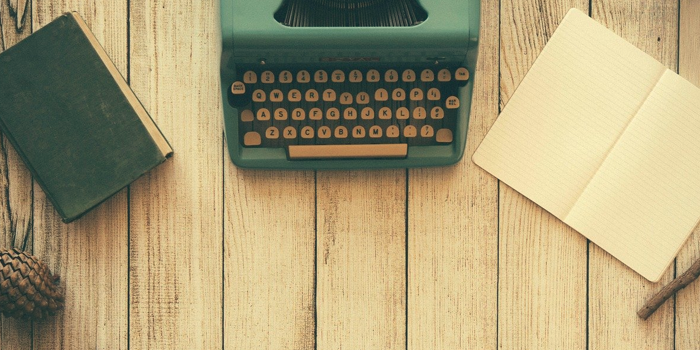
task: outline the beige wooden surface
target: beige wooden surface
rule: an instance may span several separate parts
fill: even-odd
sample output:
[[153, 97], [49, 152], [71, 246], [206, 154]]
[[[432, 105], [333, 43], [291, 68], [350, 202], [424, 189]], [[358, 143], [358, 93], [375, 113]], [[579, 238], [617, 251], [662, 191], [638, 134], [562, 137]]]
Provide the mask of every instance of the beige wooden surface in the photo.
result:
[[0, 349], [588, 349], [700, 349], [700, 284], [690, 285], [645, 322], [634, 314], [647, 298], [700, 257], [700, 228], [694, 233], [661, 283], [651, 284], [524, 197], [473, 165], [470, 157], [569, 8], [579, 8], [694, 83], [700, 85], [700, 0], [518, 0], [482, 1], [481, 48], [465, 159], [455, 166], [436, 169], [296, 172], [241, 170], [232, 166], [224, 145], [218, 76], [219, 52], [218, 1], [56, 0], [0, 0], [0, 51], [7, 49], [63, 12], [78, 10], [175, 149], [175, 156], [77, 222], [64, 226], [8, 142], [0, 136], [0, 229], [3, 245], [30, 249], [59, 273], [67, 295], [66, 310], [54, 319], [33, 323], [2, 318]]

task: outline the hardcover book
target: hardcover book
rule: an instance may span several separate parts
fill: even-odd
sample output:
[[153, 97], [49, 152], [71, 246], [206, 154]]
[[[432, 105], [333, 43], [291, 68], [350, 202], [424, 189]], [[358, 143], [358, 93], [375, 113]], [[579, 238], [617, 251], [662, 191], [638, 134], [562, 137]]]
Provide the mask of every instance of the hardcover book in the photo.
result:
[[82, 19], [75, 13], [66, 13], [17, 44], [0, 54], [0, 128], [19, 154], [35, 179], [66, 223], [78, 218], [172, 155], [171, 147]]

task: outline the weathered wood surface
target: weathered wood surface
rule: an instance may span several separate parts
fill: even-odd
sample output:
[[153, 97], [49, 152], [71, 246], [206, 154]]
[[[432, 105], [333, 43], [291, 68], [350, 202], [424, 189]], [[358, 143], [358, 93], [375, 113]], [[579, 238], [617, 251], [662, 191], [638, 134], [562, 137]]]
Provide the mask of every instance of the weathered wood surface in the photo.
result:
[[[219, 54], [218, 1], [0, 0], [0, 51], [7, 49], [63, 12], [79, 11], [173, 146], [175, 156], [76, 223], [64, 226], [6, 139], [0, 145], [0, 228], [5, 246], [23, 246], [45, 260], [60, 275], [67, 292], [66, 311], [52, 320], [34, 323], [3, 318], [0, 349], [518, 349], [697, 349], [700, 339], [700, 283], [692, 284], [645, 322], [634, 313], [664, 283], [647, 282], [542, 209], [474, 165], [470, 157], [569, 8], [579, 8], [696, 84], [700, 84], [700, 6], [696, 0], [667, 1], [635, 0], [534, 0], [482, 1], [481, 47], [466, 156], [454, 167], [416, 170], [292, 172], [241, 170], [230, 164], [223, 137], [218, 74]], [[700, 257], [700, 234], [695, 232], [662, 282], [667, 282]]]

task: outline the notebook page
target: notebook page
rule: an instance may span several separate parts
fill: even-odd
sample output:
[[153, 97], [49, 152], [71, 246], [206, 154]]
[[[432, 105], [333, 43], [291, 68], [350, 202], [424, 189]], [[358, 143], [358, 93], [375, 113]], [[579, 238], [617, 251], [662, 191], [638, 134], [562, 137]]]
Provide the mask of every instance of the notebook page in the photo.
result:
[[595, 243], [651, 281], [657, 281], [672, 261], [700, 219], [700, 121], [700, 90], [668, 69], [610, 153], [564, 222], [585, 235]]
[[576, 9], [571, 9], [563, 20], [511, 98], [473, 157], [475, 163], [559, 218], [564, 218], [597, 170], [610, 149], [641, 105], [665, 69], [663, 65]]

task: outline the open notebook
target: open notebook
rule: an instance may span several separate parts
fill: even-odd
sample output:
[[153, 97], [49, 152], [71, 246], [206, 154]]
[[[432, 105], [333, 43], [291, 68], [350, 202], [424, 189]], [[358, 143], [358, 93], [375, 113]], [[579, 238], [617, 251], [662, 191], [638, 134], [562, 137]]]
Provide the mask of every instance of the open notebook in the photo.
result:
[[700, 90], [657, 61], [576, 9], [572, 9], [563, 20], [511, 98], [473, 157], [474, 162], [563, 221], [649, 280], [658, 281], [700, 219]]

